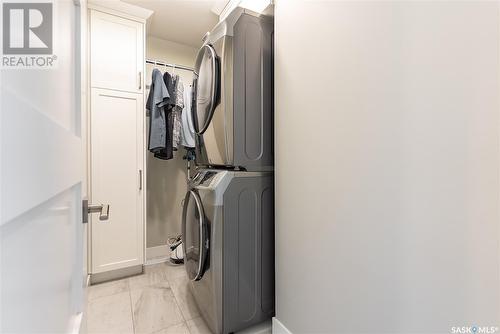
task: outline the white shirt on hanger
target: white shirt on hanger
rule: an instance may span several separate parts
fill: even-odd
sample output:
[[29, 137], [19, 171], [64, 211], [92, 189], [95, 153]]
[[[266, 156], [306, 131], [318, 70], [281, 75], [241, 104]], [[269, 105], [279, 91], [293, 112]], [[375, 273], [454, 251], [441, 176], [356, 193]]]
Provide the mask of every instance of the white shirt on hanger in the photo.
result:
[[184, 86], [184, 107], [182, 111], [182, 117], [181, 115], [182, 120], [181, 133], [181, 144], [186, 147], [191, 147], [191, 148], [195, 147], [195, 133], [193, 124], [192, 119], [191, 106], [192, 98], [191, 93], [192, 95], [192, 88], [188, 86]]

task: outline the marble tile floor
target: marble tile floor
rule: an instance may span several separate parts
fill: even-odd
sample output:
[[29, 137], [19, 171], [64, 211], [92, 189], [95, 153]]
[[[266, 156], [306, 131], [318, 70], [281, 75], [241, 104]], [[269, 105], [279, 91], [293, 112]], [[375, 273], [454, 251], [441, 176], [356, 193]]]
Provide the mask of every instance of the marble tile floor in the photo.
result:
[[144, 274], [123, 279], [90, 286], [88, 290], [87, 303], [87, 329], [89, 334], [127, 333], [146, 334], [212, 334], [201, 317], [194, 301], [193, 297], [188, 288], [188, 280], [183, 266], [175, 266], [167, 262], [146, 266]]

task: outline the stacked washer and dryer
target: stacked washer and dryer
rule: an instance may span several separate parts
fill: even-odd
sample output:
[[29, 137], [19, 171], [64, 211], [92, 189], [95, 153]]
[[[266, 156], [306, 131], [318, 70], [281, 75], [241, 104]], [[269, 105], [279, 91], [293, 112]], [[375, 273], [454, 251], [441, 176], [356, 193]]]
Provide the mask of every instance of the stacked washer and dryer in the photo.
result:
[[196, 175], [190, 182], [183, 209], [183, 237], [185, 266], [193, 293], [199, 309], [207, 324], [214, 333], [232, 333], [270, 319], [274, 314], [274, 220], [273, 85], [273, 42], [274, 24], [272, 15], [257, 14], [238, 7], [207, 35], [197, 57], [193, 85], [193, 124], [196, 131]]

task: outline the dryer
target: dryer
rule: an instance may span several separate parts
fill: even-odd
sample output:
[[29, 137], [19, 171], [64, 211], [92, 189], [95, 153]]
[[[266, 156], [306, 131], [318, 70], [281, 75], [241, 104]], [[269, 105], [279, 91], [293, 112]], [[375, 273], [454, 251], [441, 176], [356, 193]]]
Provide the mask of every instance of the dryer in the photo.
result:
[[235, 332], [270, 319], [274, 314], [274, 233], [273, 176], [272, 172], [248, 172], [213, 170], [200, 170], [191, 183], [191, 189], [187, 192], [184, 203], [182, 229], [185, 265], [195, 299], [201, 314], [212, 331], [217, 334], [223, 334]]
[[258, 14], [238, 7], [225, 20], [221, 22], [207, 35], [203, 46], [199, 51], [194, 69], [192, 114], [196, 137], [196, 162], [197, 166], [232, 168], [251, 171], [273, 170], [273, 42], [274, 24], [272, 16]]

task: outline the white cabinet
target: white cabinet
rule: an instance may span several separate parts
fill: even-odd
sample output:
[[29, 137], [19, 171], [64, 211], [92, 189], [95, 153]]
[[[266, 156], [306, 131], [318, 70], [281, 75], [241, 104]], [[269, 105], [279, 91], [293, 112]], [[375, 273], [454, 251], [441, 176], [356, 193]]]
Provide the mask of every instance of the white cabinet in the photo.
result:
[[98, 11], [92, 10], [90, 17], [90, 56], [92, 64], [90, 74], [91, 87], [121, 90], [121, 91], [141, 93], [143, 89], [144, 47], [144, 24], [136, 21], [105, 13]]
[[91, 99], [91, 174], [92, 203], [110, 204], [110, 210], [109, 221], [99, 222], [97, 216], [93, 217], [92, 230], [92, 274], [143, 264], [144, 233], [143, 212], [143, 187], [142, 170], [144, 170], [143, 155], [144, 138], [143, 133], [144, 124], [143, 101], [143, 96], [139, 94], [99, 89], [93, 88]]
[[93, 215], [90, 227], [90, 270], [93, 282], [114, 278], [140, 271], [144, 262], [145, 190], [144, 192], [145, 142], [145, 122], [143, 78], [142, 74], [145, 66], [144, 49], [144, 22], [100, 10], [91, 9], [89, 13], [90, 96], [89, 115], [90, 133], [89, 168], [90, 200], [94, 205], [109, 204], [109, 220], [100, 222], [98, 215]]

